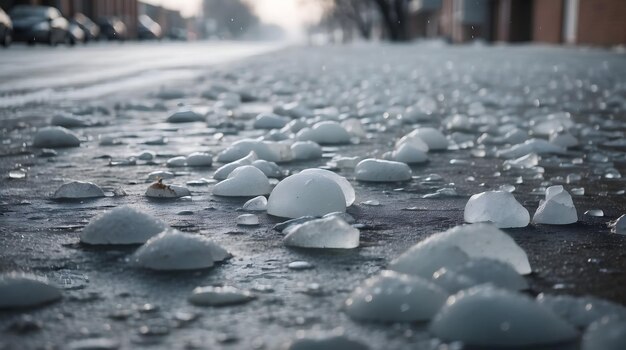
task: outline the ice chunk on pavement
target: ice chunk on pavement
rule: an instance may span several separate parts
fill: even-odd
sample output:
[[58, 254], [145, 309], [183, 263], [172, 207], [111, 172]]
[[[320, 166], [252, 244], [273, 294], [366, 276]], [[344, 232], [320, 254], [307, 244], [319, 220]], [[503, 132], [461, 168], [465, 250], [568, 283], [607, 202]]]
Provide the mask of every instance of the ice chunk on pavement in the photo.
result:
[[357, 156], [353, 157], [335, 156], [327, 164], [328, 166], [335, 167], [341, 169], [354, 169], [358, 163], [362, 160], [362, 158]]
[[248, 291], [239, 289], [235, 287], [229, 286], [218, 287], [210, 286], [205, 287], [198, 287], [194, 289], [188, 299], [190, 303], [200, 306], [223, 306], [241, 304], [251, 301], [256, 297]]
[[155, 198], [177, 198], [191, 195], [190, 191], [185, 187], [177, 185], [166, 185], [162, 183], [162, 179], [160, 179], [155, 182], [149, 186], [145, 193], [145, 196]]
[[446, 244], [423, 244], [417, 244], [401, 255], [390, 263], [388, 269], [408, 274], [429, 278], [433, 275], [433, 273], [441, 268], [447, 268], [463, 264], [469, 259], [468, 255], [456, 245]]
[[269, 180], [263, 172], [257, 168], [251, 165], [244, 165], [233, 170], [228, 177], [228, 178], [215, 185], [213, 189], [213, 194], [217, 196], [241, 196], [239, 197], [266, 195], [271, 191]]
[[527, 281], [509, 264], [497, 260], [486, 258], [473, 258], [463, 264], [450, 267], [448, 269], [457, 274], [467, 276], [479, 284], [490, 283], [497, 287], [512, 290], [525, 290], [529, 288]]
[[285, 245], [289, 246], [305, 248], [320, 248], [351, 249], [359, 246], [359, 230], [353, 227], [341, 218], [337, 216], [323, 218], [309, 221], [295, 226], [289, 227], [286, 231], [287, 234], [283, 240]]
[[296, 136], [297, 140], [304, 141], [312, 141], [322, 145], [327, 144], [346, 144], [350, 143], [350, 135], [344, 127], [335, 121], [323, 121], [317, 123], [310, 128], [305, 128], [299, 131]]
[[267, 177], [276, 178], [282, 177], [283, 173], [280, 167], [276, 163], [260, 159], [252, 162], [252, 166], [253, 166], [262, 171]]
[[603, 217], [604, 215], [604, 211], [601, 209], [590, 209], [585, 212], [584, 215], [592, 217]]
[[185, 156], [176, 156], [178, 157], [174, 157], [167, 160], [166, 165], [168, 167], [182, 167], [186, 166], [187, 163], [186, 162], [187, 160]]
[[175, 177], [175, 174], [171, 172], [167, 171], [154, 171], [149, 174], [147, 179], [146, 182], [152, 182], [156, 181], [160, 179], [170, 179]]
[[445, 302], [448, 295], [445, 291], [428, 280], [392, 271], [382, 271], [379, 275], [369, 278], [353, 291], [344, 304], [346, 314], [355, 320], [362, 321], [397, 322], [407, 322], [426, 321], [431, 319]]
[[[417, 262], [425, 263], [426, 258], [419, 257], [422, 253], [435, 261], [444, 261], [446, 266], [453, 266], [457, 263], [464, 263], [463, 255], [452, 249], [435, 249], [430, 247], [439, 246], [454, 246], [460, 249], [471, 258], [488, 258], [508, 263], [520, 274], [528, 274], [532, 272], [527, 255], [522, 248], [518, 246], [510, 236], [492, 225], [480, 223], [479, 224], [465, 225], [455, 227], [446, 231], [437, 233], [418, 243], [394, 260], [391, 265], [392, 269], [412, 274], [420, 274], [421, 267], [416, 266]], [[444, 257], [436, 257], [437, 253], [444, 255]], [[435, 262], [430, 265], [437, 265]]]
[[156, 156], [156, 154], [154, 151], [144, 150], [135, 157], [140, 160], [149, 161], [153, 160]]
[[519, 203], [511, 193], [503, 191], [488, 191], [471, 196], [465, 207], [464, 214], [464, 220], [469, 223], [489, 222], [500, 228], [506, 228], [525, 227], [529, 224], [530, 218], [529, 211]]
[[428, 157], [426, 153], [409, 143], [403, 143], [395, 150], [391, 154], [391, 159], [396, 161], [405, 163], [410, 164], [414, 164], [423, 163], [428, 161]]
[[571, 195], [560, 185], [549, 187], [546, 191], [546, 196], [545, 200], [541, 200], [538, 208], [533, 217], [533, 222], [539, 224], [545, 224], [562, 225], [574, 223], [578, 221], [577, 212], [574, 206]]
[[408, 165], [404, 163], [370, 158], [371, 159], [365, 159], [358, 163], [355, 169], [355, 178], [360, 181], [377, 182], [391, 182], [408, 181], [411, 179], [412, 173]]
[[153, 236], [163, 231], [167, 226], [165, 223], [143, 212], [128, 206], [122, 206], [111, 210], [91, 220], [89, 224], [84, 228], [80, 235], [80, 242], [92, 245], [117, 245], [140, 244], [144, 243]]
[[259, 159], [276, 162], [286, 162], [292, 160], [293, 156], [292, 155], [290, 144], [270, 141], [262, 141], [250, 139], [244, 139], [235, 142], [218, 154], [217, 161], [223, 163], [232, 162], [240, 159], [254, 151]]
[[0, 275], [0, 309], [9, 309], [28, 308], [45, 304], [55, 301], [61, 298], [61, 293], [59, 289], [49, 284], [47, 279], [30, 274], [13, 272]]
[[252, 126], [256, 129], [280, 129], [284, 127], [290, 120], [287, 118], [277, 115], [273, 113], [262, 113], [257, 115]]
[[229, 253], [224, 249], [212, 241], [199, 235], [186, 233], [170, 228], [147, 240], [145, 244], [138, 249], [134, 255], [134, 260], [138, 266], [153, 270], [164, 271], [187, 270], [205, 269], [213, 266], [215, 262], [222, 261], [229, 257]]
[[343, 335], [334, 335], [336, 336], [324, 337], [317, 337], [313, 338], [309, 337], [299, 339], [294, 341], [288, 346], [287, 350], [369, 350], [368, 346], [358, 341], [349, 338]]
[[328, 177], [315, 173], [300, 173], [288, 177], [282, 180], [273, 190], [268, 200], [267, 212], [271, 215], [290, 218], [298, 218], [304, 216], [322, 216], [329, 213], [336, 212], [345, 212], [346, 208], [346, 200], [341, 187], [334, 181]]
[[104, 197], [105, 195], [101, 188], [95, 184], [90, 182], [74, 181], [62, 184], [54, 193], [53, 198], [58, 199], [70, 199], [93, 198]]
[[235, 161], [228, 163], [217, 169], [213, 176], [214, 179], [218, 180], [222, 180], [226, 179], [231, 172], [235, 169], [241, 166], [250, 165], [259, 158], [253, 150], [244, 157]]
[[531, 153], [515, 159], [506, 160], [503, 164], [507, 167], [514, 168], [522, 169], [527, 168], [531, 168], [537, 166], [539, 163], [540, 157], [535, 153]]
[[552, 310], [553, 312], [577, 327], [584, 328], [588, 326], [592, 323], [604, 317], [614, 315], [626, 319], [626, 307], [616, 303], [590, 296], [577, 297], [566, 295], [550, 295], [542, 293], [537, 297], [537, 301], [544, 306]]
[[167, 122], [172, 123], [179, 123], [198, 122], [205, 121], [205, 117], [198, 113], [188, 109], [182, 109], [170, 115], [167, 119]]
[[80, 147], [80, 141], [77, 135], [63, 127], [56, 126], [52, 127], [45, 127], [38, 130], [34, 137], [33, 146], [37, 148], [53, 148], [76, 147]]
[[66, 128], [81, 127], [88, 126], [89, 122], [80, 118], [69, 113], [60, 113], [53, 116], [50, 122], [51, 125], [64, 127]]
[[244, 204], [242, 208], [245, 210], [252, 211], [265, 211], [267, 208], [267, 200], [265, 196], [258, 196], [249, 200], [245, 203]]
[[610, 317], [605, 317], [591, 325], [585, 332], [583, 336], [581, 350], [623, 350], [626, 346], [626, 318]]
[[395, 145], [396, 149], [405, 144], [412, 146], [412, 148], [419, 150], [425, 153], [429, 151], [429, 147], [420, 137], [416, 136], [405, 135], [403, 137], [396, 141]]
[[308, 160], [319, 159], [322, 157], [323, 153], [322, 149], [320, 145], [312, 141], [298, 141], [291, 145], [291, 148], [293, 155], [294, 160]]
[[187, 166], [192, 167], [210, 167], [212, 164], [212, 156], [210, 153], [202, 152], [196, 152], [189, 154], [186, 158], [186, 160]]
[[257, 215], [251, 214], [242, 214], [236, 218], [236, 224], [242, 226], [254, 226], [259, 225], [259, 219]]
[[531, 153], [535, 153], [539, 155], [544, 154], [565, 154], [565, 148], [553, 144], [545, 140], [533, 138], [528, 140], [523, 143], [515, 145], [507, 149], [501, 150], [496, 152], [496, 155], [501, 158], [511, 159], [514, 158], [518, 158]]
[[574, 328], [547, 309], [526, 296], [518, 293], [496, 288], [492, 286], [479, 286], [464, 290], [450, 297], [432, 321], [429, 328], [431, 333], [445, 342], [460, 342], [467, 346], [488, 347], [522, 347], [561, 343], [574, 340], [578, 335]]
[[407, 135], [409, 137], [418, 137], [427, 144], [430, 151], [437, 151], [446, 150], [448, 147], [448, 141], [441, 131], [431, 127], [422, 127], [414, 130]]
[[614, 221], [612, 221], [609, 225], [610, 228], [611, 226], [611, 232], [619, 234], [626, 235], [626, 214], [624, 214]]
[[300, 173], [311, 174], [315, 174], [323, 176], [328, 178], [336, 182], [340, 187], [346, 199], [346, 205], [347, 207], [351, 206], [354, 202], [356, 198], [355, 191], [351, 184], [346, 178], [328, 170], [316, 168], [310, 168], [302, 171]]

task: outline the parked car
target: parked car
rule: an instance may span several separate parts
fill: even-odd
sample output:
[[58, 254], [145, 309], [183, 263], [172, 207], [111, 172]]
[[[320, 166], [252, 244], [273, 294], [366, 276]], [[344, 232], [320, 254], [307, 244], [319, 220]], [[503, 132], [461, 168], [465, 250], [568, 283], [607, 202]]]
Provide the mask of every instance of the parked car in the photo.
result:
[[87, 16], [81, 13], [76, 13], [70, 22], [76, 25], [81, 28], [85, 35], [83, 40], [86, 42], [98, 40], [100, 34], [100, 30], [99, 26], [95, 23]]
[[80, 26], [73, 22], [69, 22], [68, 31], [68, 43], [73, 46], [74, 45], [78, 43], [85, 43], [86, 39], [85, 40], [86, 35], [84, 31], [82, 30]]
[[112, 40], [125, 41], [127, 38], [127, 28], [124, 22], [118, 18], [114, 17], [105, 17], [100, 19], [99, 23], [100, 29], [100, 35], [105, 39], [112, 41]]
[[13, 40], [25, 42], [32, 44], [38, 42], [47, 43], [53, 46], [59, 43], [67, 42], [69, 37], [68, 30], [69, 23], [60, 13], [56, 8], [45, 6], [18, 5], [10, 11], [10, 16], [13, 23]]
[[9, 16], [0, 8], [0, 45], [7, 47], [11, 44], [12, 40], [12, 28], [13, 30], [12, 22]]
[[161, 39], [162, 35], [162, 31], [161, 26], [148, 16], [144, 14], [139, 16], [138, 21], [138, 38], [141, 40], [157, 40]]

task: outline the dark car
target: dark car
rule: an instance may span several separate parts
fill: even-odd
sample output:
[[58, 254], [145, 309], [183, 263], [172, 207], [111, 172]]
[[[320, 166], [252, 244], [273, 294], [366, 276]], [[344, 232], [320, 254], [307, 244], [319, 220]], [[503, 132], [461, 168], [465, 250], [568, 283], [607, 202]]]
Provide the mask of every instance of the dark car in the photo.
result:
[[86, 42], [98, 40], [100, 33], [100, 29], [98, 25], [85, 15], [81, 13], [76, 13], [70, 22], [76, 25], [81, 28], [85, 35], [83, 40]]
[[13, 23], [13, 40], [25, 42], [32, 44], [38, 42], [47, 43], [53, 46], [59, 43], [67, 42], [69, 38], [68, 29], [68, 21], [62, 17], [60, 13], [56, 8], [44, 6], [17, 5], [9, 12]]
[[100, 29], [100, 35], [104, 38], [108, 40], [114, 40], [125, 41], [127, 38], [127, 28], [125, 24], [119, 19], [115, 17], [106, 17], [100, 19], [99, 23]]
[[12, 28], [13, 30], [12, 22], [9, 16], [0, 8], [0, 45], [7, 47], [11, 44], [12, 40]]
[[162, 31], [161, 26], [148, 16], [144, 14], [144, 15], [139, 16], [138, 21], [138, 38], [141, 40], [156, 40], [161, 39], [162, 35]]

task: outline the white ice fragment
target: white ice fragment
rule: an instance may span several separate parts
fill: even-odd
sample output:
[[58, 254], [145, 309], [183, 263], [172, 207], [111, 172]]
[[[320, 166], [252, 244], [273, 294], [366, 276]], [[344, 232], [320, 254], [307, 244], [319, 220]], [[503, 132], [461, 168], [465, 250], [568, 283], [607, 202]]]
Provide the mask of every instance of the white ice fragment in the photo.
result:
[[592, 323], [604, 317], [614, 315], [626, 319], [626, 307], [622, 305], [591, 296], [586, 296], [578, 297], [567, 295], [550, 295], [542, 293], [537, 298], [537, 302], [552, 310], [556, 314], [577, 327], [583, 328], [588, 326]]
[[486, 285], [461, 291], [450, 297], [432, 321], [429, 328], [431, 333], [445, 342], [461, 342], [466, 346], [489, 347], [525, 347], [549, 344], [556, 344], [574, 340], [578, 335], [576, 330], [549, 310], [522, 294], [493, 287]]
[[175, 177], [175, 174], [171, 172], [167, 171], [154, 171], [149, 174], [147, 179], [146, 182], [153, 182], [158, 180], [159, 179], [170, 179]]
[[525, 227], [529, 224], [530, 218], [529, 211], [519, 203], [511, 193], [502, 191], [487, 191], [472, 196], [466, 204], [464, 212], [464, 220], [469, 223], [489, 222], [494, 224], [497, 228], [506, 228]]
[[584, 215], [592, 217], [603, 217], [604, 215], [604, 213], [602, 209], [590, 209], [585, 212]]
[[89, 224], [84, 228], [80, 235], [80, 242], [92, 245], [117, 245], [140, 244], [144, 243], [153, 236], [163, 231], [167, 226], [165, 223], [143, 212], [128, 206], [122, 206], [111, 210], [91, 220]]
[[429, 151], [429, 147], [427, 143], [423, 141], [420, 137], [408, 134], [396, 141], [395, 145], [396, 149], [399, 149], [402, 145], [406, 144], [412, 146], [413, 149], [416, 149], [420, 151], [425, 153]]
[[213, 187], [213, 194], [217, 196], [241, 197], [265, 195], [271, 192], [269, 180], [263, 172], [257, 168], [251, 165], [244, 165], [233, 170], [229, 175], [227, 179], [220, 182]]
[[250, 139], [243, 139], [235, 142], [218, 154], [217, 161], [223, 163], [232, 162], [240, 159], [254, 151], [259, 159], [275, 162], [286, 162], [292, 160], [293, 156], [291, 150], [290, 144], [270, 141], [262, 141]]
[[574, 223], [578, 221], [577, 211], [573, 203], [571, 195], [560, 185], [547, 188], [545, 200], [541, 200], [538, 208], [533, 217], [533, 223], [543, 224], [562, 225]]
[[426, 153], [412, 144], [410, 143], [403, 143], [394, 150], [391, 154], [392, 160], [409, 164], [416, 164], [423, 163], [428, 161], [428, 157]]
[[351, 206], [354, 202], [356, 198], [355, 190], [350, 183], [346, 178], [328, 170], [316, 168], [309, 168], [302, 171], [300, 173], [309, 174], [315, 174], [326, 177], [336, 182], [340, 187], [343, 193], [346, 200], [346, 207]]
[[244, 157], [235, 161], [226, 164], [217, 169], [212, 177], [217, 180], [222, 180], [226, 179], [231, 172], [235, 169], [242, 166], [246, 165], [250, 165], [259, 158], [254, 151], [252, 151]]
[[496, 154], [498, 157], [507, 159], [518, 158], [531, 153], [535, 153], [539, 155], [544, 154], [565, 154], [565, 148], [553, 144], [545, 140], [533, 138], [528, 140], [523, 143], [515, 145], [507, 149], [497, 151]]
[[346, 144], [350, 143], [350, 135], [346, 129], [338, 123], [334, 121], [323, 121], [317, 123], [310, 128], [304, 128], [297, 133], [296, 138], [301, 141], [312, 141], [322, 145], [327, 144]]
[[313, 269], [314, 267], [314, 265], [308, 262], [304, 261], [293, 261], [295, 262], [290, 262], [287, 266], [289, 269], [294, 270], [306, 270]]
[[315, 173], [300, 173], [288, 177], [282, 180], [273, 190], [268, 200], [267, 212], [271, 215], [290, 218], [298, 218], [304, 216], [322, 216], [329, 213], [336, 212], [345, 212], [346, 208], [346, 199], [340, 186], [334, 181], [328, 177]]
[[177, 185], [167, 185], [163, 184], [161, 178], [148, 187], [145, 193], [145, 196], [153, 198], [177, 198], [191, 195], [190, 191], [185, 187]]
[[93, 198], [104, 197], [105, 195], [103, 191], [100, 187], [95, 184], [90, 182], [75, 181], [71, 181], [63, 184], [54, 192], [53, 198], [58, 199], [70, 199]]
[[240, 226], [254, 226], [259, 225], [259, 219], [257, 215], [251, 214], [241, 214], [243, 215], [239, 215], [236, 219], [236, 224]]
[[305, 248], [320, 248], [351, 249], [359, 246], [359, 230], [350, 225], [340, 217], [336, 216], [332, 216], [313, 220], [298, 225], [292, 226], [285, 230], [287, 234], [283, 240], [285, 245], [289, 246]]
[[290, 120], [287, 118], [277, 115], [273, 113], [262, 113], [257, 115], [252, 126], [256, 129], [280, 129], [284, 127]]
[[189, 154], [186, 158], [186, 162], [187, 166], [192, 167], [210, 167], [212, 164], [213, 159], [211, 154], [206, 152], [196, 152]]
[[355, 169], [355, 178], [360, 181], [377, 182], [389, 182], [410, 181], [412, 174], [410, 167], [405, 163], [369, 158], [358, 163]]
[[367, 350], [370, 348], [363, 343], [349, 338], [344, 335], [333, 335], [335, 336], [317, 337], [307, 337], [296, 340], [289, 344], [286, 350]]
[[366, 280], [352, 292], [344, 304], [345, 311], [352, 319], [361, 321], [398, 322], [406, 322], [427, 321], [431, 319], [445, 302], [448, 295], [445, 291], [428, 280], [388, 270]]
[[624, 214], [614, 221], [613, 221], [609, 223], [609, 227], [611, 227], [611, 232], [619, 234], [626, 235], [626, 214]]
[[522, 169], [527, 168], [531, 168], [537, 166], [539, 163], [540, 157], [535, 153], [531, 153], [515, 159], [505, 160], [503, 164], [507, 167]]
[[58, 126], [52, 127], [45, 127], [38, 130], [34, 137], [33, 146], [37, 148], [52, 148], [75, 147], [80, 147], [80, 141], [78, 136], [66, 128]]
[[205, 269], [213, 266], [215, 262], [222, 261], [229, 257], [229, 253], [224, 249], [212, 241], [200, 235], [185, 233], [169, 228], [148, 240], [145, 244], [138, 249], [134, 255], [134, 260], [138, 266], [153, 270], [164, 271], [187, 270]]
[[100, 337], [95, 338], [86, 338], [78, 340], [74, 340], [67, 343], [67, 350], [116, 350], [120, 348], [120, 342], [115, 339]]
[[478, 285], [478, 283], [469, 277], [452, 271], [445, 268], [442, 268], [433, 273], [432, 278], [432, 282], [445, 290], [449, 293], [453, 294], [465, 289]]
[[[465, 262], [464, 256], [453, 249], [431, 248], [437, 246], [450, 246], [457, 247], [471, 258], [488, 258], [508, 263], [513, 266], [519, 274], [531, 274], [531, 269], [527, 255], [515, 242], [509, 235], [490, 224], [478, 223], [480, 224], [464, 225], [455, 227], [446, 231], [434, 234], [410, 248], [391, 263], [390, 268], [412, 274], [421, 274], [421, 267], [416, 263], [423, 263], [427, 260], [439, 261], [445, 263], [439, 267], [450, 266]], [[427, 257], [420, 257], [423, 253]], [[431, 263], [432, 266], [438, 263]], [[437, 256], [438, 253], [443, 256]]]
[[610, 317], [605, 317], [591, 325], [585, 332], [583, 336], [581, 350], [623, 350], [626, 346], [626, 318]]
[[430, 151], [437, 151], [446, 150], [448, 147], [448, 141], [441, 131], [431, 127], [422, 127], [414, 130], [407, 135], [409, 137], [418, 137], [427, 144]]
[[188, 109], [182, 109], [170, 115], [167, 119], [167, 122], [172, 123], [179, 123], [198, 122], [205, 121], [205, 117], [198, 113]]
[[412, 275], [419, 276], [426, 278], [430, 278], [435, 272], [441, 268], [448, 268], [463, 264], [470, 258], [465, 252], [455, 245], [451, 244], [428, 244], [428, 240], [414, 246], [394, 260], [389, 264], [388, 269]]
[[245, 202], [242, 208], [245, 210], [252, 211], [265, 211], [267, 208], [267, 200], [265, 196], [257, 196]]
[[497, 260], [486, 258], [472, 258], [463, 264], [450, 267], [447, 269], [459, 275], [467, 276], [478, 284], [489, 283], [497, 287], [512, 290], [526, 290], [529, 286], [527, 282], [510, 264]]
[[51, 125], [55, 126], [59, 126], [67, 128], [80, 127], [88, 126], [89, 124], [88, 122], [80, 118], [69, 113], [60, 113], [53, 116], [50, 122]]
[[298, 141], [291, 145], [291, 148], [293, 155], [294, 160], [307, 160], [320, 159], [323, 153], [322, 149], [320, 145], [312, 141]]
[[565, 148], [575, 147], [579, 145], [579, 142], [577, 138], [571, 134], [567, 132], [559, 132], [550, 134], [549, 142], [560, 147]]
[[260, 170], [269, 178], [278, 178], [283, 176], [282, 170], [276, 163], [260, 159], [252, 162], [252, 166], [253, 166]]
[[140, 160], [149, 161], [153, 160], [156, 156], [156, 153], [152, 151], [147, 150], [143, 150], [135, 157]]
[[59, 289], [49, 284], [46, 278], [36, 276], [31, 274], [19, 273], [14, 272], [0, 275], [0, 309], [8, 309], [29, 308], [49, 303], [57, 300], [61, 298], [61, 293]]
[[216, 287], [212, 286], [207, 286], [205, 287], [198, 287], [194, 289], [188, 299], [190, 303], [200, 306], [223, 306], [241, 304], [251, 301], [256, 297], [248, 291], [239, 289], [235, 287], [229, 286]]
[[185, 156], [176, 156], [178, 157], [174, 157], [167, 160], [166, 165], [168, 167], [183, 167], [187, 165], [186, 161], [187, 161]]
[[360, 120], [355, 118], [351, 118], [344, 120], [341, 122], [341, 126], [351, 135], [358, 138], [362, 138], [366, 136], [366, 133]]

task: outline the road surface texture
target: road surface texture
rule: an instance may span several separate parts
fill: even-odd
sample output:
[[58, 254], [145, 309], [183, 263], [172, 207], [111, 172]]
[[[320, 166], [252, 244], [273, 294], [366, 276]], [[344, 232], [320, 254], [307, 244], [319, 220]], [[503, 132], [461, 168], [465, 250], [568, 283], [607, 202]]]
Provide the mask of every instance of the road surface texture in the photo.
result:
[[[626, 57], [620, 52], [574, 48], [451, 46], [437, 44], [387, 45], [279, 49], [273, 45], [217, 44], [127, 44], [70, 49], [16, 48], [0, 53], [0, 116], [2, 145], [0, 149], [0, 272], [31, 271], [63, 286], [63, 300], [48, 306], [25, 311], [0, 311], [0, 349], [63, 349], [74, 340], [98, 337], [112, 339], [125, 349], [276, 349], [301, 334], [343, 332], [375, 349], [432, 349], [439, 345], [426, 331], [426, 324], [374, 324], [353, 322], [341, 310], [346, 297], [362, 280], [385, 268], [390, 260], [427, 236], [463, 223], [463, 209], [470, 195], [508, 185], [515, 186], [514, 196], [533, 214], [543, 196], [539, 188], [562, 183], [566, 189], [584, 188], [584, 195], [573, 195], [580, 222], [566, 226], [533, 225], [520, 229], [505, 229], [527, 252], [534, 272], [528, 276], [532, 295], [542, 293], [595, 296], [626, 304], [626, 236], [611, 233], [607, 223], [626, 213], [625, 182], [613, 172], [626, 173], [624, 143], [610, 141], [623, 139], [626, 128]], [[321, 160], [280, 164], [288, 172], [325, 165], [334, 155], [376, 157], [392, 149], [394, 141], [417, 126], [402, 121], [403, 107], [419, 104], [428, 117], [417, 124], [436, 126], [458, 141], [466, 134], [472, 141], [447, 151], [428, 153], [429, 163], [412, 167], [414, 179], [407, 183], [376, 184], [356, 182], [351, 169], [338, 171], [352, 182], [358, 198], [348, 211], [362, 227], [360, 248], [346, 251], [310, 251], [284, 247], [281, 233], [271, 229], [280, 219], [260, 214], [261, 225], [247, 229], [234, 225], [245, 199], [228, 199], [211, 196], [213, 182], [189, 187], [192, 197], [160, 202], [144, 197], [149, 172], [167, 169], [163, 163], [171, 157], [202, 150], [217, 154], [235, 140], [267, 134], [250, 128], [253, 116], [294, 101], [330, 119], [344, 113], [360, 119], [368, 135], [346, 146], [326, 147]], [[79, 244], [79, 232], [95, 216], [125, 203], [157, 216], [179, 230], [204, 234], [228, 249], [234, 258], [205, 272], [149, 273], [130, 264], [133, 249], [94, 249]], [[493, 156], [494, 145], [481, 146], [475, 141], [484, 131], [495, 131], [487, 117], [505, 118], [527, 130], [530, 118], [558, 112], [570, 112], [581, 145], [562, 155], [544, 155], [539, 163], [545, 172], [503, 169], [502, 160]], [[96, 120], [96, 126], [73, 129], [83, 138], [80, 148], [58, 149], [56, 157], [41, 157], [41, 150], [31, 147], [34, 132], [63, 110]], [[202, 285], [232, 285], [255, 292], [257, 299], [247, 304], [217, 308], [195, 307], [186, 300], [192, 289]], [[72, 202], [53, 201], [49, 196], [68, 179], [95, 182], [109, 194], [105, 198]], [[226, 112], [204, 91], [220, 86], [247, 97], [240, 106]], [[207, 122], [171, 124], [165, 120], [182, 103], [208, 114]], [[174, 183], [182, 184], [203, 178], [210, 179], [218, 164], [206, 169], [176, 168]], [[457, 114], [486, 118], [483, 123], [447, 128], [442, 119]], [[156, 161], [123, 166], [123, 160], [149, 149], [157, 153]], [[454, 188], [458, 196], [421, 198], [441, 188]], [[315, 267], [308, 270], [289, 270], [288, 263], [305, 260]], [[26, 169], [25, 179], [9, 179], [10, 170]], [[99, 143], [106, 135], [121, 141], [108, 147]], [[169, 141], [163, 145], [144, 144], [163, 135]], [[604, 217], [584, 215], [588, 209], [603, 209]], [[581, 175], [579, 181], [565, 181], [569, 174]], [[368, 200], [379, 201], [379, 206], [363, 204]], [[563, 348], [578, 349], [577, 343]]]

